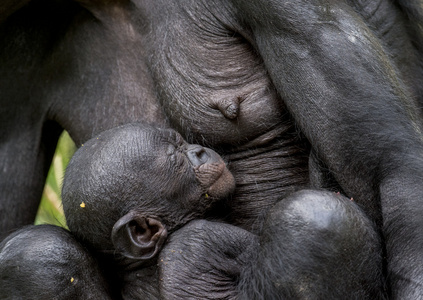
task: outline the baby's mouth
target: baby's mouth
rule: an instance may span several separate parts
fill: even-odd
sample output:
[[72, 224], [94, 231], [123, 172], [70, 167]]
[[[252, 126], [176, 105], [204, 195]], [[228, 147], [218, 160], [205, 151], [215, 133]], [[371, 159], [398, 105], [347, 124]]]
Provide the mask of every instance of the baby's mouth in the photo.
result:
[[204, 164], [199, 166], [194, 169], [197, 175], [197, 179], [198, 179], [207, 196], [220, 199], [225, 197], [234, 191], [235, 187], [235, 180], [232, 174], [227, 168], [225, 163], [221, 160], [220, 162], [208, 164]]

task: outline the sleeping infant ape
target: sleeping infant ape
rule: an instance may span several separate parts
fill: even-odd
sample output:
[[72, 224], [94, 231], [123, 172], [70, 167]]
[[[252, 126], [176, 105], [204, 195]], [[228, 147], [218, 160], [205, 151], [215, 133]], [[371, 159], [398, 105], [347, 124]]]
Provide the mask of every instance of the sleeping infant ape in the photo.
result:
[[219, 155], [211, 149], [186, 143], [180, 135], [173, 130], [162, 130], [143, 124], [130, 124], [106, 131], [82, 146], [74, 155], [67, 169], [63, 187], [63, 206], [69, 228], [74, 235], [97, 251], [109, 251], [127, 258], [139, 260], [148, 260], [156, 255], [165, 241], [167, 234], [196, 218], [201, 218], [204, 214], [217, 200], [225, 197], [233, 191], [235, 185], [234, 178]]

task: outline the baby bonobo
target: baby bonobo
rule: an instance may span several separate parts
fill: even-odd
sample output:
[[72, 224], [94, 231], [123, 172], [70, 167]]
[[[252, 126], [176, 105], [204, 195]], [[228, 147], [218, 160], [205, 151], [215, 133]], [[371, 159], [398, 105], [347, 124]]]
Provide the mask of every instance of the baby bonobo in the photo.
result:
[[158, 129], [148, 125], [136, 123], [118, 127], [102, 133], [82, 146], [74, 155], [66, 171], [62, 193], [64, 210], [69, 228], [74, 235], [95, 251], [102, 253], [109, 253], [123, 265], [134, 265], [146, 264], [157, 255], [167, 238], [167, 234], [196, 218], [200, 218], [212, 207], [216, 200], [224, 198], [233, 191], [235, 184], [233, 176], [228, 170], [224, 162], [217, 153], [207, 148], [186, 143], [180, 135], [173, 130]]

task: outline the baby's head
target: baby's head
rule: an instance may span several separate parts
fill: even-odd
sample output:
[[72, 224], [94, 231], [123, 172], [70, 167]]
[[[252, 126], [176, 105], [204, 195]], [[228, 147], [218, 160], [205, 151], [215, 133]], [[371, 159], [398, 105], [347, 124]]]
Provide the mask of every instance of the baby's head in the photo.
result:
[[142, 260], [147, 260], [155, 256], [166, 239], [168, 231], [172, 231], [195, 218], [201, 218], [204, 214], [217, 200], [225, 197], [233, 191], [235, 185], [234, 178], [219, 155], [211, 149], [186, 143], [180, 135], [173, 130], [158, 129], [148, 125], [136, 123], [115, 128], [104, 132], [84, 144], [74, 155], [66, 171], [62, 193], [63, 205], [69, 229], [80, 239], [98, 251], [112, 251], [125, 257]]

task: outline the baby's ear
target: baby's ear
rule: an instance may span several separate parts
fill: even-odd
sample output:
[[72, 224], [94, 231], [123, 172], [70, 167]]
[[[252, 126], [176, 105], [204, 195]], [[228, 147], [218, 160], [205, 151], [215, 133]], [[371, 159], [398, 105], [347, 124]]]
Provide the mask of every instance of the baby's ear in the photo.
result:
[[163, 224], [159, 220], [152, 218], [143, 216], [140, 212], [130, 211], [130, 212], [117, 221], [113, 227], [111, 236], [114, 247], [119, 253], [128, 258], [140, 260], [148, 260], [156, 256], [161, 249], [167, 237], [167, 231]]

